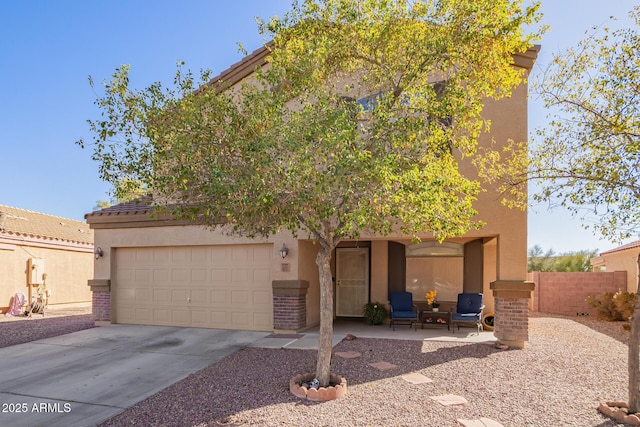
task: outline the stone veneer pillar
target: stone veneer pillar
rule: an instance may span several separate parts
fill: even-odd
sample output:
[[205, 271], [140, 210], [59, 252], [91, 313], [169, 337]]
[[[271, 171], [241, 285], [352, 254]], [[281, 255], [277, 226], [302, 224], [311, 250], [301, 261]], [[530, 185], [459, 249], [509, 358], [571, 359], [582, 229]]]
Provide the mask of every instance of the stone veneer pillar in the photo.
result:
[[512, 347], [523, 348], [528, 337], [529, 303], [531, 299], [531, 294], [535, 287], [534, 282], [524, 281], [504, 281], [498, 280], [490, 284], [495, 301], [494, 334], [497, 339], [501, 342]]
[[286, 332], [303, 330], [306, 326], [306, 296], [310, 282], [303, 280], [275, 280], [272, 282], [273, 292], [273, 323], [274, 331]]
[[110, 321], [111, 302], [110, 299], [110, 279], [94, 279], [88, 281], [88, 284], [91, 289], [92, 295], [92, 309], [93, 319], [96, 321]]

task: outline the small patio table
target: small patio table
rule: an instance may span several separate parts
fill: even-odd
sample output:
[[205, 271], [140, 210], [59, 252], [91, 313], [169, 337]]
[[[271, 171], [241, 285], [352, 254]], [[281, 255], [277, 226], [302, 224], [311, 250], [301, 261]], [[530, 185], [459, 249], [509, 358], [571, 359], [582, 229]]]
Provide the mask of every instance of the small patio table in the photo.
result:
[[446, 325], [448, 330], [450, 330], [451, 315], [449, 311], [440, 311], [436, 312], [427, 310], [421, 312], [421, 322], [422, 324], [421, 329], [424, 329], [424, 324], [431, 325]]

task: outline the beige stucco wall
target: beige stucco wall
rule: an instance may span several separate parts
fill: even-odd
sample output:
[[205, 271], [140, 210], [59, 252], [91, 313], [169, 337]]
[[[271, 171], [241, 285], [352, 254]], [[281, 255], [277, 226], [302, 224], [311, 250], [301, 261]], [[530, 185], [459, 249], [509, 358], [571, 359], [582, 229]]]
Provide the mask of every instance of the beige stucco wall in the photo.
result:
[[298, 267], [301, 280], [305, 280], [309, 282], [309, 286], [306, 297], [306, 324], [308, 328], [319, 324], [320, 320], [320, 298], [319, 275], [318, 268], [316, 262], [316, 257], [320, 249], [319, 244], [315, 244], [312, 241], [304, 240], [298, 242]]
[[640, 247], [638, 247], [607, 254], [603, 254], [599, 257], [603, 259], [607, 272], [622, 271], [626, 271], [627, 275], [627, 292], [637, 292], [638, 288], [638, 273], [637, 258], [640, 253]]
[[[527, 270], [527, 214], [525, 210], [507, 208], [500, 203], [501, 196], [492, 188], [486, 186], [486, 192], [480, 194], [474, 206], [478, 212], [478, 219], [487, 223], [481, 230], [472, 230], [466, 236], [494, 236], [498, 237], [497, 260], [497, 280], [526, 280]], [[494, 143], [494, 148], [498, 149], [507, 145], [510, 139], [519, 142], [528, 140], [527, 127], [527, 90], [526, 85], [522, 83], [513, 93], [512, 97], [494, 101], [488, 100], [485, 107], [484, 116], [491, 121], [491, 135], [482, 135], [481, 144], [487, 146]], [[475, 176], [475, 167], [465, 161], [463, 171], [468, 176]]]
[[370, 301], [375, 302], [388, 303], [388, 242], [386, 241], [374, 240], [371, 244], [371, 254], [370, 263], [371, 267], [370, 282]]
[[37, 274], [41, 277], [42, 273], [47, 273], [45, 284], [50, 293], [49, 305], [76, 304], [85, 304], [91, 302], [91, 293], [86, 280], [93, 278], [93, 262], [94, 258], [92, 250], [76, 251], [31, 246], [3, 245], [0, 251], [0, 310], [5, 311], [9, 306], [11, 297], [21, 291], [29, 298], [29, 289], [27, 277], [28, 261], [31, 257], [43, 259], [45, 269]]
[[[205, 245], [219, 245], [269, 243], [273, 245], [273, 255], [274, 263], [271, 278], [275, 280], [293, 280], [298, 278], [298, 259], [297, 240], [288, 232], [281, 233], [271, 238], [261, 238], [253, 239], [231, 235], [221, 229], [212, 230], [201, 226], [163, 226], [159, 227], [129, 228], [95, 229], [94, 234], [95, 246], [103, 248], [104, 256], [95, 261], [95, 279], [111, 279], [111, 248], [124, 247], [151, 247]], [[289, 250], [289, 254], [283, 261], [279, 252], [283, 242]]]
[[483, 290], [485, 306], [485, 313], [495, 313], [495, 303], [492, 292], [490, 289], [490, 283], [496, 280], [497, 276], [497, 239], [491, 239], [483, 244], [484, 251], [483, 260], [484, 260], [483, 277]]
[[[485, 222], [485, 226], [479, 230], [471, 230], [463, 236], [452, 240], [461, 243], [478, 238], [484, 239], [483, 291], [485, 296], [485, 312], [494, 312], [494, 302], [493, 293], [490, 288], [490, 283], [497, 280], [522, 281], [527, 280], [527, 211], [518, 209], [509, 209], [500, 203], [500, 195], [492, 188], [486, 187], [484, 192], [480, 194], [474, 206], [478, 212], [477, 219]], [[491, 133], [483, 135], [480, 139], [481, 145], [492, 146], [496, 149], [506, 146], [510, 140], [519, 141], [526, 141], [528, 137], [527, 130], [527, 87], [523, 83], [513, 93], [511, 97], [497, 101], [487, 100], [484, 115], [491, 123]], [[406, 245], [411, 244], [411, 240], [399, 235], [393, 235], [385, 238], [365, 236], [372, 239], [371, 266], [371, 300], [387, 301], [387, 276], [386, 245], [386, 239], [393, 239]], [[461, 169], [466, 176], [477, 177], [477, 171], [468, 159], [461, 160]], [[424, 240], [433, 239], [429, 232], [418, 236]], [[420, 301], [421, 296], [415, 298]]]

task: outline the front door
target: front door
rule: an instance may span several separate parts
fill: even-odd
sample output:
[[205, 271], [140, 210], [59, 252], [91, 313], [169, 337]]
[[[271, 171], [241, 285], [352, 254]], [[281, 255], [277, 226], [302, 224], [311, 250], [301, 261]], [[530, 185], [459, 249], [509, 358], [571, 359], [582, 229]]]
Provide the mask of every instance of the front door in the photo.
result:
[[369, 248], [336, 248], [336, 315], [343, 317], [351, 317], [362, 316], [362, 311], [364, 304], [368, 302], [369, 294]]

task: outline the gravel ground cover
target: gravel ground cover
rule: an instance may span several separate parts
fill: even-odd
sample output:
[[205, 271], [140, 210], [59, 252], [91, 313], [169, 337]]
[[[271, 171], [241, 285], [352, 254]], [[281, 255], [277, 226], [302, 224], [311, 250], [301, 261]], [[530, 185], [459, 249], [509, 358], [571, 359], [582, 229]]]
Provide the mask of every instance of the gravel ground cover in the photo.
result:
[[[33, 318], [18, 317], [2, 319], [0, 322], [0, 348], [66, 334], [94, 327], [94, 321], [91, 314], [85, 314], [83, 315], [44, 317], [35, 314]], [[5, 317], [3, 313], [1, 316]]]
[[[315, 351], [246, 348], [190, 376], [104, 422], [101, 426], [290, 426], [459, 426], [457, 419], [491, 418], [507, 426], [577, 426], [611, 427], [620, 425], [595, 411], [600, 400], [627, 400], [627, 344], [629, 335], [620, 322], [604, 322], [588, 317], [569, 318], [535, 313], [530, 320], [530, 340], [525, 350], [499, 350], [485, 344], [473, 344], [367, 339], [341, 342], [334, 351], [357, 351], [363, 355], [353, 360], [334, 357], [332, 370], [346, 377], [349, 383], [347, 396], [333, 402], [313, 403], [296, 398], [288, 392], [288, 380], [296, 374], [315, 370]], [[26, 319], [0, 322], [0, 347], [73, 332], [95, 326], [90, 314]], [[451, 393], [465, 397], [469, 403], [462, 407], [443, 407], [428, 397]], [[404, 381], [400, 376], [416, 371], [432, 379], [434, 383], [414, 385]], [[388, 371], [379, 371], [368, 364], [385, 360], [399, 367]]]
[[46, 310], [45, 316], [38, 314], [33, 314], [31, 318], [22, 315], [18, 316], [7, 316], [3, 313], [0, 313], [0, 348], [66, 334], [94, 327], [95, 323], [91, 314], [91, 304], [87, 303], [74, 306], [61, 308], [54, 306]]
[[[347, 395], [333, 402], [313, 403], [298, 399], [288, 392], [288, 380], [296, 374], [314, 371], [316, 351], [249, 348], [240, 351], [184, 379], [105, 422], [101, 426], [286, 426], [459, 426], [457, 419], [491, 418], [507, 426], [587, 426], [610, 427], [619, 425], [596, 411], [600, 400], [626, 400], [627, 360], [626, 333], [620, 323], [608, 323], [586, 318], [571, 319], [559, 317], [538, 316], [530, 318], [530, 341], [525, 350], [500, 350], [485, 344], [473, 344], [367, 339], [340, 342], [334, 351], [357, 351], [363, 355], [355, 359], [333, 358], [332, 371], [346, 377], [349, 383]], [[452, 393], [465, 397], [469, 402], [466, 406], [444, 407], [428, 397]], [[410, 372], [418, 372], [432, 379], [434, 383], [411, 385], [400, 377]], [[381, 372], [368, 364], [385, 360], [399, 367]]]

